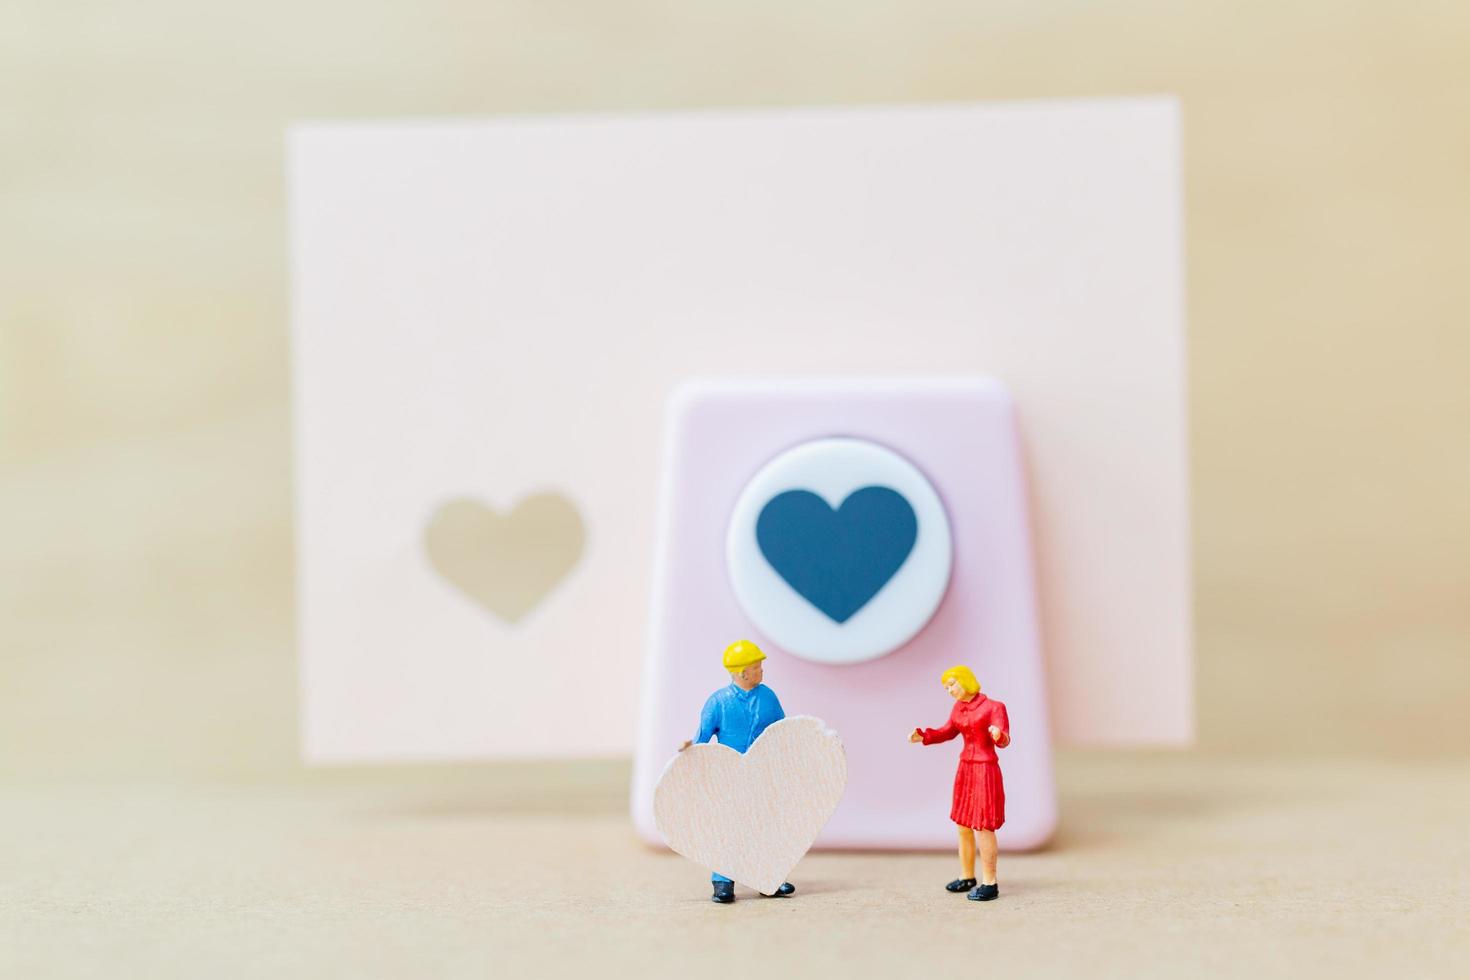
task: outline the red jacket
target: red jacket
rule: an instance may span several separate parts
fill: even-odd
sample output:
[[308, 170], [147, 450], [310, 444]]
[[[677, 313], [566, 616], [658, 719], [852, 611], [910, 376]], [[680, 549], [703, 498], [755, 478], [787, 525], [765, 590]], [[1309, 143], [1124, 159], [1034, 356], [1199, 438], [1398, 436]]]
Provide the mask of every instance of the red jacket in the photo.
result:
[[[923, 744], [928, 745], [947, 741], [963, 734], [965, 746], [960, 757], [961, 761], [997, 762], [996, 747], [1004, 748], [1010, 741], [1008, 716], [1005, 705], [982, 694], [978, 694], [968, 701], [956, 701], [948, 721], [942, 728], [921, 730]], [[1001, 732], [999, 740], [993, 740], [988, 730], [992, 725]]]

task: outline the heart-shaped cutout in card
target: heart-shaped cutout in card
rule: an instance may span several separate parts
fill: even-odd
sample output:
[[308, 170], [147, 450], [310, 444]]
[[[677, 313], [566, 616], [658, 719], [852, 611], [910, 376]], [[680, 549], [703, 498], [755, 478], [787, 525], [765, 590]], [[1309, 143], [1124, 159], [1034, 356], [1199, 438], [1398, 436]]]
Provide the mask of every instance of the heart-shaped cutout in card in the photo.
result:
[[847, 774], [845, 753], [838, 735], [817, 717], [795, 716], [770, 724], [744, 755], [718, 743], [696, 744], [674, 756], [653, 791], [656, 828], [672, 850], [706, 868], [766, 894], [774, 894], [809, 849], [843, 797]]
[[527, 496], [512, 511], [503, 515], [473, 499], [455, 499], [442, 504], [432, 516], [424, 536], [426, 552], [436, 571], [469, 598], [512, 625], [521, 619], [561, 581], [581, 557], [585, 537], [583, 522], [574, 504], [554, 492]]

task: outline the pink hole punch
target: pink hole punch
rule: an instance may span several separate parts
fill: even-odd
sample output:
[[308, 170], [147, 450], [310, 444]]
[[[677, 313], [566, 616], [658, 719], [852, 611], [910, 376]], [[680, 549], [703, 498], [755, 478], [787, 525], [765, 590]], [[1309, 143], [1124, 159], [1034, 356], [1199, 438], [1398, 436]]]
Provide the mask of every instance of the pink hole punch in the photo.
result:
[[1007, 820], [996, 836], [1004, 850], [1032, 849], [1047, 843], [1056, 828], [1057, 813], [1023, 464], [1010, 396], [993, 378], [688, 383], [669, 402], [651, 619], [631, 806], [638, 833], [656, 844], [652, 792], [667, 760], [698, 728], [700, 707], [713, 689], [729, 682], [718, 655], [731, 641], [748, 636], [766, 652], [765, 679], [790, 714], [816, 715], [837, 731], [846, 749], [849, 781], [842, 801], [815, 843], [826, 848], [952, 849], [956, 838], [950, 812], [959, 745], [918, 748], [907, 741], [913, 729], [942, 726], [952, 707], [939, 676], [955, 664], [969, 664], [986, 693], [1008, 705], [1012, 742], [1003, 752]]

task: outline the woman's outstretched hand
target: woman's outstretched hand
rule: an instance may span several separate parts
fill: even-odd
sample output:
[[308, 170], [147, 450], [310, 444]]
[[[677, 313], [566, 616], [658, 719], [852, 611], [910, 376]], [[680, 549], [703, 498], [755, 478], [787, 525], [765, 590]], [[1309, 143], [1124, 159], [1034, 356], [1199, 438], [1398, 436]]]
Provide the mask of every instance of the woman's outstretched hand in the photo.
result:
[[918, 743], [922, 742], [923, 738], [921, 731], [916, 727], [909, 736], [909, 742], [914, 743]]

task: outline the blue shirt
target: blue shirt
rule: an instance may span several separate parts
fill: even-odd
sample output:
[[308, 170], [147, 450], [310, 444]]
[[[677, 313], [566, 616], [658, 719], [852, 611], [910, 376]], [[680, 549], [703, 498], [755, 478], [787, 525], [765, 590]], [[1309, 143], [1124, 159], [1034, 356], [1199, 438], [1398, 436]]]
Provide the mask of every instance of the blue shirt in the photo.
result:
[[727, 746], [743, 754], [769, 725], [784, 718], [784, 711], [775, 693], [762, 684], [747, 692], [732, 683], [726, 687], [716, 691], [707, 700], [701, 713], [700, 726], [695, 743], [707, 743], [716, 735], [720, 744]]

